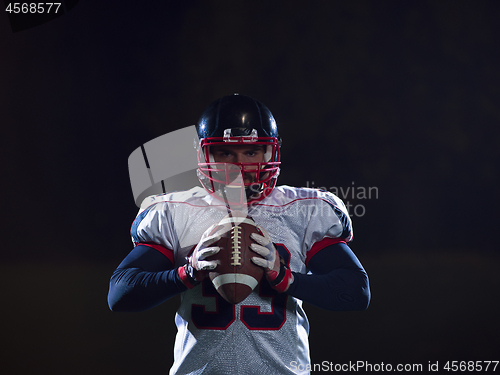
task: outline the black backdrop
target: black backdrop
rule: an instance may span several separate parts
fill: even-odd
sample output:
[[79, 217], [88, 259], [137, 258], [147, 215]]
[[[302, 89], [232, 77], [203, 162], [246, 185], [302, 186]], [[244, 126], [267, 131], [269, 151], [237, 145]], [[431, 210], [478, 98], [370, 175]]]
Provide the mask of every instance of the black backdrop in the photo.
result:
[[113, 2], [80, 1], [64, 15], [37, 26], [14, 32], [6, 12], [0, 18], [0, 109], [3, 212], [1, 230], [2, 321], [4, 326], [2, 361], [12, 374], [46, 373], [138, 373], [168, 368], [172, 360], [175, 301], [141, 314], [110, 313], [105, 300], [110, 273], [131, 248], [128, 231], [136, 212], [128, 178], [127, 157], [141, 144], [170, 131], [194, 124], [202, 111], [213, 99], [236, 92], [252, 96], [266, 104], [276, 117], [283, 140], [281, 184], [323, 187], [337, 193], [351, 206], [355, 231], [352, 247], [371, 277], [373, 301], [366, 312], [330, 313], [307, 306], [311, 323], [311, 347], [313, 362], [422, 363], [451, 360], [496, 360], [500, 329], [495, 315], [500, 280], [496, 269], [499, 264], [495, 213], [500, 205], [497, 190], [500, 149], [499, 110], [499, 3], [494, 1], [346, 2], [253, 1]]

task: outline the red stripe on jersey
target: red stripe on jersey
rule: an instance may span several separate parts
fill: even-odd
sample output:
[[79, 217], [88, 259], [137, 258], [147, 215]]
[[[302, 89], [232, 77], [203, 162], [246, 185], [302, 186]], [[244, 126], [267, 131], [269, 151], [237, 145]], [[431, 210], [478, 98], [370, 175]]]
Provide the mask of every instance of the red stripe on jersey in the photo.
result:
[[307, 253], [306, 261], [305, 263], [307, 267], [311, 258], [318, 252], [328, 246], [339, 243], [343, 243], [346, 244], [346, 243], [345, 239], [341, 238], [323, 238], [323, 239], [315, 243]]
[[172, 264], [175, 264], [173, 250], [169, 249], [162, 245], [156, 243], [152, 243], [148, 242], [149, 243], [137, 243], [137, 245], [135, 246], [142, 245], [147, 246], [152, 248], [158, 251], [164, 255], [170, 260]]

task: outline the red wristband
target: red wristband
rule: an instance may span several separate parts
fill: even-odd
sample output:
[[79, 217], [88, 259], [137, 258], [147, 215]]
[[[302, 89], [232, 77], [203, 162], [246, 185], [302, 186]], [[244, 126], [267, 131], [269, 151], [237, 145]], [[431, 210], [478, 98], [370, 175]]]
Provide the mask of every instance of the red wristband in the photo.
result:
[[193, 282], [192, 278], [190, 277], [186, 271], [186, 266], [182, 266], [178, 268], [178, 274], [180, 279], [187, 288], [190, 289], [194, 288], [196, 286]]
[[284, 277], [283, 278], [278, 284], [272, 286], [274, 289], [280, 293], [282, 293], [286, 291], [291, 283], [293, 277], [291, 272], [290, 269], [286, 268]]

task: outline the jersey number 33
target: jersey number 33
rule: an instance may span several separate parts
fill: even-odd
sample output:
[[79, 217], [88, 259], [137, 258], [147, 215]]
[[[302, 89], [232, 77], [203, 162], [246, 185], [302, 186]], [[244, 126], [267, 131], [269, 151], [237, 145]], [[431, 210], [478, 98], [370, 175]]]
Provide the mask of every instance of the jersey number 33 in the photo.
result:
[[[244, 305], [240, 305], [240, 318], [243, 324], [250, 330], [279, 330], [286, 321], [286, 307], [288, 295], [284, 293], [278, 293], [272, 289], [264, 278], [259, 285], [259, 296], [270, 301], [271, 307], [271, 311], [267, 312], [261, 312], [260, 306]], [[205, 311], [205, 305], [192, 304], [191, 315], [194, 325], [199, 329], [226, 330], [236, 319], [236, 305], [231, 304], [222, 298], [215, 289], [210, 279], [205, 278], [202, 285], [203, 296], [215, 298], [215, 303], [216, 307], [215, 311]], [[290, 255], [287, 249], [281, 244], [275, 244], [279, 253], [284, 259], [286, 264], [289, 266], [290, 260]]]

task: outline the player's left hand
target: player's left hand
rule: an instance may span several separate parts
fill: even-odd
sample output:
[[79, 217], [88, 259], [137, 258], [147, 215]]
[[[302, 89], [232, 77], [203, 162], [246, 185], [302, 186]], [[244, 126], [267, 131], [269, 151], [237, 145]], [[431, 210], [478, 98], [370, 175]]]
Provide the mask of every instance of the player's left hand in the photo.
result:
[[263, 235], [253, 233], [249, 236], [256, 242], [250, 245], [251, 249], [262, 257], [251, 257], [252, 261], [257, 265], [263, 267], [265, 271], [265, 275], [272, 288], [280, 292], [285, 292], [293, 281], [294, 279], [292, 273], [286, 266], [284, 260], [280, 256], [274, 245], [270, 236], [259, 224], [257, 227]]

